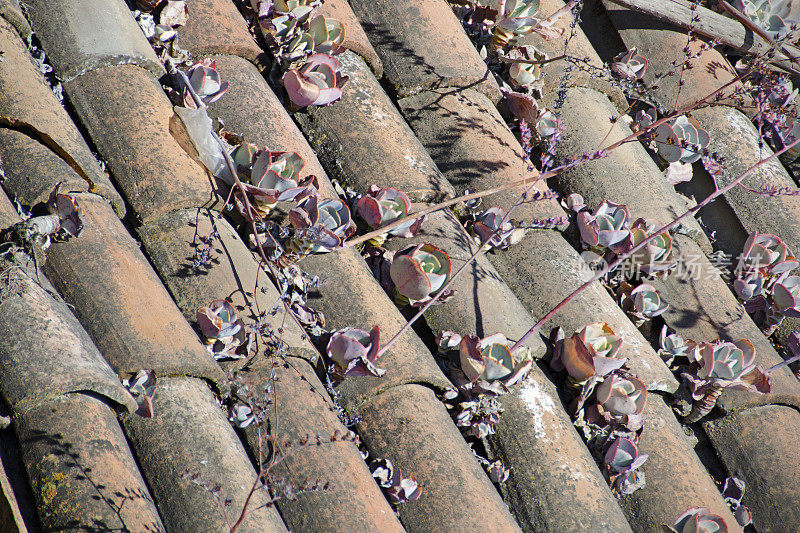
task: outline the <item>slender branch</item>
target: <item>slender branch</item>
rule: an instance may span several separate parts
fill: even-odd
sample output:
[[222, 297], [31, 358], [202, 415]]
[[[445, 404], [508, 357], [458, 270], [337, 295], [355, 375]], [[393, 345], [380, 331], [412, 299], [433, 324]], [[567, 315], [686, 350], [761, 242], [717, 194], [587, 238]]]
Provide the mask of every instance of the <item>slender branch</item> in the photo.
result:
[[557, 61], [564, 59], [568, 57], [566, 54], [563, 54], [558, 56], [551, 58], [541, 60], [521, 59], [515, 59], [502, 56], [498, 56], [498, 60], [502, 62], [511, 63], [527, 64], [538, 65], [542, 65]]
[[653, 238], [677, 225], [686, 217], [698, 211], [719, 197], [735, 187], [762, 165], [770, 161], [800, 143], [800, 137], [790, 144], [768, 157], [757, 162], [737, 178], [727, 185], [715, 191], [704, 200], [669, 223], [656, 230], [641, 242], [624, 254], [618, 256], [616, 260], [607, 265], [594, 276], [572, 292], [546, 314], [514, 344], [511, 349], [512, 353], [519, 348], [526, 342], [549, 320], [577, 295], [610, 272], [635, 253], [645, 247]]
[[776, 364], [764, 371], [764, 374], [769, 375], [781, 368], [790, 365], [796, 361], [800, 360], [800, 353], [795, 355], [788, 359], [782, 361]]

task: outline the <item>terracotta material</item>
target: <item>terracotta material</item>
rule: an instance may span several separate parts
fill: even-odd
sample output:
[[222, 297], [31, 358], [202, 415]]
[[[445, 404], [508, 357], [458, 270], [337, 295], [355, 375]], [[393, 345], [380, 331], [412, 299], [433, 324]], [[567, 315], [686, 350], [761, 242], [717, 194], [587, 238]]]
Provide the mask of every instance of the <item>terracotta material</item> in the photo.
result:
[[72, 394], [22, 414], [14, 423], [39, 514], [43, 530], [94, 530], [162, 531], [164, 527], [113, 411], [100, 400], [81, 394]]
[[739, 476], [747, 484], [743, 504], [749, 506], [753, 514], [754, 524], [758, 531], [773, 532], [794, 532], [800, 527], [800, 511], [795, 504], [800, 488], [795, 474], [800, 466], [800, 453], [796, 444], [800, 425], [800, 415], [794, 408], [778, 405], [771, 405], [745, 410], [703, 423], [710, 438], [731, 475]]
[[0, 64], [0, 115], [26, 123], [49, 136], [74, 158], [91, 180], [91, 185], [77, 174], [49, 148], [27, 133], [4, 128], [0, 129], [0, 149], [5, 175], [3, 185], [22, 201], [30, 205], [46, 200], [56, 182], [62, 181], [62, 191], [88, 191], [97, 193], [109, 199], [121, 217], [126, 213], [123, 201], [94, 157], [83, 138], [33, 62], [25, 44], [11, 26], [4, 20], [0, 19], [0, 48], [3, 52], [3, 60]]
[[425, 89], [440, 87], [474, 88], [486, 94], [495, 102], [501, 97], [499, 88], [446, 2], [442, 0], [413, 0], [406, 2], [397, 2], [390, 0], [351, 0], [350, 3], [383, 63], [386, 77], [400, 97], [411, 95]]
[[274, 151], [295, 151], [305, 160], [305, 166], [301, 172], [301, 176], [312, 174], [320, 177], [325, 176], [325, 172], [317, 160], [314, 152], [261, 74], [255, 66], [243, 59], [232, 56], [220, 56], [215, 58], [217, 69], [224, 81], [229, 81], [229, 88], [223, 97], [209, 106], [209, 116], [223, 120], [226, 130], [243, 136], [246, 141]]
[[314, 108], [294, 115], [317, 151], [320, 159], [333, 177], [360, 191], [365, 191], [373, 184], [394, 187], [407, 193], [413, 201], [432, 201], [454, 196], [454, 190], [442, 176], [435, 165], [364, 62], [350, 51], [337, 56], [343, 72], [350, 77], [341, 99], [330, 106]]
[[398, 508], [401, 520], [408, 531], [428, 531], [501, 532], [518, 531], [519, 527], [440, 402], [429, 389], [414, 384], [394, 388], [377, 397], [360, 411], [362, 419], [358, 426], [358, 430], [373, 457], [383, 457], [391, 460], [395, 468], [400, 468], [404, 477], [413, 476], [423, 489], [419, 500], [406, 503]]
[[92, 137], [101, 155], [107, 162], [115, 181], [140, 220], [147, 221], [175, 209], [213, 205], [217, 201], [215, 193], [216, 185], [199, 162], [192, 159], [180, 143], [180, 131], [183, 127], [157, 80], [148, 72], [136, 66], [124, 65], [94, 70], [73, 81], [64, 84], [66, 92], [81, 121]]
[[[395, 532], [404, 530], [392, 508], [385, 498], [354, 443], [338, 441], [294, 450], [273, 468], [273, 474], [297, 484], [319, 481], [330, 484], [330, 490], [308, 492], [300, 495], [296, 500], [280, 500], [278, 507], [289, 528], [295, 531], [366, 531]], [[276, 364], [274, 370], [279, 383], [274, 389], [275, 410], [269, 411], [272, 433], [278, 446], [298, 446], [301, 440], [310, 437], [312, 443], [318, 435], [327, 443], [336, 433], [340, 436], [348, 432], [336, 415], [327, 392], [308, 363], [291, 358]], [[251, 391], [263, 391], [271, 370], [265, 366], [260, 372], [244, 372], [241, 376], [251, 382]], [[245, 433], [251, 454], [258, 455], [258, 441], [255, 429], [251, 425]]]
[[49, 60], [61, 80], [69, 81], [91, 70], [110, 65], [133, 64], [147, 69], [157, 76], [164, 74], [164, 69], [132, 15], [124, 0], [110, 0], [98, 4], [92, 0], [70, 0], [60, 1], [38, 0], [25, 0], [27, 17], [48, 55]]
[[142, 368], [153, 369], [160, 375], [186, 374], [216, 379], [221, 376], [221, 371], [173, 302], [137, 245], [103, 199], [81, 194], [78, 201], [82, 207], [85, 228], [80, 237], [51, 246], [48, 251], [47, 274], [68, 302], [74, 306], [76, 314], [112, 366], [118, 373], [137, 372]]
[[578, 435], [560, 402], [556, 389], [540, 370], [534, 369], [529, 376], [501, 399], [504, 411], [496, 428], [497, 433], [488, 440], [492, 454], [512, 469], [509, 480], [501, 486], [501, 490], [518, 520], [526, 531], [572, 531], [589, 530], [609, 533], [632, 531], [590, 453]]
[[[186, 319], [196, 327], [196, 310], [217, 299], [226, 299], [235, 306], [240, 317], [248, 323], [260, 321], [275, 330], [282, 329], [281, 339], [289, 345], [291, 354], [315, 361], [320, 356], [302, 329], [290, 318], [285, 317], [279, 300], [280, 295], [264, 271], [259, 272], [258, 262], [228, 222], [205, 210], [185, 210], [172, 213], [150, 224], [140, 227], [138, 232], [150, 259]], [[192, 261], [204, 245], [201, 240], [216, 230], [219, 236], [211, 245], [208, 266], [196, 268]], [[259, 354], [253, 362], [258, 363], [268, 352], [263, 342], [258, 340]], [[281, 310], [273, 315], [269, 314], [276, 304]]]
[[[213, 394], [201, 380], [188, 378], [157, 378], [153, 418], [147, 419], [134, 415], [124, 416], [122, 421], [168, 531], [187, 531], [208, 532], [226, 530], [228, 521], [234, 522], [238, 519], [251, 488], [258, 478], [240, 441]], [[286, 527], [274, 506], [262, 507], [269, 499], [269, 494], [259, 489], [253, 496], [248, 507], [250, 511], [237, 531], [254, 532], [286, 532]], [[221, 485], [217, 497], [201, 485]], [[227, 521], [220, 504], [230, 499]]]
[[380, 79], [383, 74], [383, 66], [376, 52], [352, 10], [347, 0], [327, 0], [320, 6], [319, 13], [325, 16], [339, 20], [345, 28], [345, 39], [342, 45], [346, 48], [353, 51], [364, 59], [370, 67], [376, 78]]
[[198, 59], [205, 56], [220, 55], [236, 55], [255, 63], [262, 63], [265, 55], [250, 32], [245, 21], [239, 12], [235, 3], [228, 0], [190, 0], [186, 2], [188, 10], [187, 24], [178, 28], [179, 42], [180, 46], [189, 51], [193, 58]]

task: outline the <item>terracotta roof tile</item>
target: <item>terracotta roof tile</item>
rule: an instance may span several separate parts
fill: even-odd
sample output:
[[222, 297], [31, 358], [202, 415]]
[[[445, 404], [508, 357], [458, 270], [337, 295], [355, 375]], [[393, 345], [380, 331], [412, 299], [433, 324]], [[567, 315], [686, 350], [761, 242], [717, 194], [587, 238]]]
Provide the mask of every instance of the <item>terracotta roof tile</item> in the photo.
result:
[[129, 64], [139, 65], [158, 76], [164, 74], [164, 69], [123, 1], [111, 1], [98, 5], [91, 0], [72, 0], [60, 2], [53, 2], [46, 0], [25, 0], [25, 13], [47, 53], [56, 73], [62, 81], [68, 81], [96, 68], [112, 65]]
[[209, 206], [216, 201], [213, 184], [200, 163], [192, 159], [180, 144], [182, 124], [173, 112], [171, 104], [153, 75], [138, 66], [120, 65], [92, 70], [64, 84], [69, 99], [115, 178], [116, 183], [140, 220], [148, 221], [169, 211], [185, 207]]
[[[648, 340], [656, 333], [637, 329], [602, 286], [591, 286], [548, 323], [571, 330], [604, 319], [624, 338], [630, 366], [651, 388], [639, 448], [648, 455], [646, 487], [616, 500], [593, 454], [576, 431], [554, 377], [538, 360], [527, 378], [498, 400], [505, 410], [493, 433], [478, 442], [460, 431], [436, 393], [452, 387], [432, 352], [432, 335], [443, 329], [486, 335], [498, 331], [517, 339], [543, 314], [586, 279], [572, 227], [535, 230], [512, 249], [480, 257], [456, 283], [455, 299], [431, 310], [376, 363], [388, 371], [383, 378], [349, 377], [334, 388], [318, 350], [296, 324], [262, 313], [280, 305], [281, 294], [240, 236], [237, 215], [221, 218], [217, 186], [204, 169], [161, 84], [170, 82], [124, 2], [27, 0], [24, 15], [15, 0], [0, 0], [0, 115], [20, 119], [53, 137], [91, 176], [95, 191], [27, 127], [0, 128], [0, 149], [7, 193], [31, 205], [45, 200], [58, 178], [77, 196], [85, 226], [82, 235], [50, 246], [42, 280], [24, 250], [0, 254], [16, 270], [3, 273], [17, 291], [0, 294], [0, 394], [9, 408], [43, 528], [125, 527], [131, 530], [199, 531], [229, 529], [219, 500], [232, 499], [227, 516], [235, 518], [257, 476], [260, 443], [255, 424], [235, 431], [220, 403], [236, 402], [242, 383], [273, 402], [265, 412], [270, 447], [312, 442], [269, 467], [268, 473], [298, 486], [318, 480], [330, 483], [331, 490], [311, 491], [252, 512], [240, 531], [556, 530], [649, 531], [671, 522], [688, 507], [703, 506], [725, 518], [731, 531], [740, 531], [711, 476], [739, 475], [749, 484], [744, 503], [752, 507], [758, 530], [795, 531], [800, 518], [780, 511], [794, 505], [797, 428], [800, 384], [786, 367], [773, 372], [771, 395], [725, 392], [719, 402], [721, 412], [703, 423], [711, 447], [699, 455], [667, 403], [679, 385]], [[189, 1], [189, 20], [177, 33], [195, 59], [211, 55], [230, 90], [208, 109], [230, 131], [261, 147], [298, 152], [305, 160], [303, 175], [316, 174], [323, 197], [335, 194], [328, 175], [363, 193], [371, 184], [398, 187], [418, 202], [496, 186], [522, 176], [522, 148], [494, 104], [500, 89], [444, 0], [377, 1], [327, 0], [321, 12], [342, 19], [348, 36], [338, 60], [350, 80], [335, 105], [287, 113], [284, 91], [272, 92], [266, 57], [243, 18], [251, 9], [226, 0]], [[687, 207], [640, 144], [631, 143], [605, 157], [550, 181], [562, 193], [581, 192], [592, 207], [604, 199], [628, 204], [632, 214], [666, 222]], [[308, 304], [326, 315], [328, 329], [379, 326], [385, 343], [406, 321], [354, 248], [304, 258], [298, 266], [325, 281], [309, 295]], [[756, 345], [758, 363], [767, 367], [782, 360], [721, 279], [653, 280], [670, 308], [662, 317], [673, 330], [697, 340], [747, 337]], [[618, 89], [579, 69], [562, 79], [563, 60], [545, 64], [544, 103], [557, 109], [566, 123], [557, 156], [573, 157], [631, 133], [621, 122], [605, 140], [612, 119], [628, 106]], [[279, 357], [262, 341], [252, 359], [217, 363], [199, 341], [194, 312], [216, 298], [229, 298], [246, 322], [283, 330]], [[736, 226], [721, 244], [735, 250], [746, 231], [781, 232], [794, 248], [794, 197], [773, 199], [766, 209], [754, 209], [735, 192], [712, 221]], [[422, 497], [393, 508], [371, 475], [362, 454], [385, 458], [420, 483]], [[456, 267], [478, 246], [450, 212], [427, 218], [422, 238], [448, 251]], [[744, 116], [719, 109], [700, 113], [720, 151], [736, 156], [755, 138]], [[641, 39], [654, 65], [679, 55], [686, 35], [627, 27], [628, 15], [612, 13], [626, 43]], [[126, 412], [136, 406], [117, 378], [144, 368], [156, 370], [155, 417], [147, 420]], [[69, 99], [63, 109], [22, 42], [30, 19]], [[568, 48], [596, 69], [622, 41], [592, 42], [577, 28]], [[677, 247], [707, 267], [711, 244], [695, 220], [686, 224], [694, 240], [675, 235]], [[515, 215], [528, 219], [567, 216], [554, 199], [525, 205]], [[471, 446], [512, 468], [508, 482], [493, 484]], [[529, 36], [522, 41], [559, 56], [565, 43]], [[753, 179], [795, 185], [778, 165]], [[0, 222], [7, 226], [18, 220], [10, 203], [0, 194]], [[686, 98], [720, 81], [706, 75], [681, 96]], [[584, 20], [609, 28], [598, 9], [583, 12]], [[517, 189], [484, 201], [510, 207]], [[530, 343], [535, 358], [545, 357], [545, 345], [535, 335]], [[545, 0], [541, 11], [549, 14], [564, 5], [558, 0]], [[110, 181], [89, 147], [108, 163]], [[268, 492], [258, 490], [255, 503], [267, 503]], [[359, 435], [361, 450], [351, 441], [348, 427]], [[13, 455], [5, 454], [2, 465], [15, 467]], [[659, 98], [675, 98], [667, 87]]]
[[264, 51], [258, 46], [245, 21], [240, 14], [235, 3], [228, 0], [189, 0], [186, 4], [190, 15], [187, 19], [187, 23], [179, 28], [179, 45], [188, 51], [195, 58], [214, 55], [233, 55], [242, 57], [254, 63], [264, 63]]
[[[231, 503], [227, 511], [229, 521], [235, 522], [257, 477], [256, 472], [235, 432], [208, 386], [201, 380], [190, 378], [156, 378], [154, 418], [145, 418], [134, 415], [123, 417], [122, 421], [162, 516], [168, 531], [219, 531], [227, 527], [225, 515], [219, 507], [229, 499]], [[253, 496], [253, 506], [247, 520], [241, 524], [241, 531], [254, 532], [278, 532], [287, 530], [275, 507], [262, 507], [271, 497], [265, 490], [257, 490]], [[214, 487], [217, 483], [221, 486], [218, 494], [214, 494]], [[208, 483], [208, 489], [198, 486]]]
[[[125, 209], [121, 197], [113, 187], [77, 129], [48, 85], [39, 69], [33, 62], [26, 45], [6, 21], [0, 17], [0, 48], [3, 52], [3, 60], [0, 64], [0, 115], [34, 126], [39, 131], [49, 136], [71, 155], [91, 180], [91, 184], [81, 177], [62, 160], [37, 140], [33, 132], [21, 130], [3, 129], [0, 133], [0, 157], [4, 159], [5, 187], [13, 192], [20, 200], [32, 205], [45, 200], [57, 181], [63, 181], [62, 191], [90, 191], [101, 195], [110, 200], [121, 217], [125, 215]], [[33, 179], [38, 173], [42, 179]], [[29, 102], [37, 102], [36, 106], [31, 106]]]
[[388, 0], [351, 0], [351, 5], [382, 61], [385, 75], [399, 96], [407, 96], [425, 89], [440, 87], [471, 87], [483, 92], [496, 102], [501, 96], [496, 82], [462, 30], [459, 22], [443, 0], [415, 0], [399, 3]]
[[119, 374], [134, 373], [143, 368], [153, 369], [160, 375], [190, 375], [215, 379], [221, 375], [221, 371], [179, 311], [135, 242], [105, 202], [90, 195], [81, 195], [78, 200], [83, 210], [85, 229], [80, 237], [49, 249], [46, 269], [55, 286], [74, 307], [79, 318], [107, 359]]
[[100, 400], [83, 394], [70, 394], [21, 414], [15, 422], [15, 429], [44, 530], [117, 529], [128, 529], [132, 531], [164, 531], [164, 527], [113, 410]]
[[343, 72], [350, 77], [342, 97], [335, 106], [323, 107], [294, 114], [300, 126], [315, 148], [322, 163], [328, 168], [331, 177], [347, 182], [351, 186], [362, 191], [377, 183], [404, 191], [414, 201], [426, 201], [454, 196], [453, 187], [444, 179], [427, 153], [406, 123], [363, 60], [351, 52], [345, 52], [337, 57]]

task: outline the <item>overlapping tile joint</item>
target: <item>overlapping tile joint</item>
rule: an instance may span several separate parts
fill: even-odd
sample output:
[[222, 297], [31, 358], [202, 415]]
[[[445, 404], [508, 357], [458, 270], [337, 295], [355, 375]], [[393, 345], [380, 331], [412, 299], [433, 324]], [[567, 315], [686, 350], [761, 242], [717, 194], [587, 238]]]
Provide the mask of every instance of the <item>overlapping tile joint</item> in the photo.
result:
[[[20, 220], [10, 199], [31, 206], [43, 203], [57, 181], [78, 199], [86, 226], [80, 237], [52, 244], [45, 255], [20, 248], [4, 254], [0, 286], [0, 394], [12, 424], [1, 433], [0, 522], [4, 531], [45, 530], [226, 531], [257, 477], [258, 433], [233, 429], [219, 401], [231, 389], [225, 372], [235, 370], [258, 391], [273, 383], [278, 400], [268, 409], [275, 448], [313, 434], [328, 437], [348, 433], [320, 377], [325, 375], [317, 349], [297, 326], [283, 325], [287, 354], [275, 367], [265, 345], [246, 367], [215, 362], [198, 337], [195, 310], [223, 297], [240, 309], [270, 309], [281, 296], [233, 226], [217, 213], [228, 191], [211, 179], [196, 157], [160, 81], [166, 73], [123, 0], [0, 0], [0, 116], [33, 125], [65, 148], [89, 175], [83, 178], [26, 128], [0, 125], [0, 157], [4, 174], [0, 199], [0, 228]], [[369, 456], [387, 458], [422, 485], [422, 498], [393, 508], [376, 483], [359, 449], [350, 441], [304, 448], [275, 466], [273, 474], [297, 485], [321, 479], [333, 487], [268, 504], [269, 494], [258, 491], [240, 531], [655, 531], [691, 507], [705, 507], [737, 526], [717, 486], [727, 474], [748, 482], [747, 499], [759, 531], [799, 531], [800, 457], [800, 383], [786, 367], [775, 372], [769, 395], [726, 392], [720, 401], [720, 414], [703, 423], [702, 441], [688, 437], [667, 402], [679, 385], [671, 372], [601, 285], [584, 292], [552, 320], [569, 331], [602, 319], [623, 337], [632, 368], [651, 390], [640, 447], [648, 455], [646, 488], [617, 500], [573, 425], [548, 374], [536, 365], [523, 383], [501, 398], [504, 415], [485, 443], [488, 452], [512, 468], [508, 482], [493, 484], [437, 395], [451, 386], [422, 338], [409, 332], [381, 360], [385, 377], [347, 378], [335, 392]], [[234, 0], [188, 0], [189, 19], [179, 31], [181, 45], [196, 59], [212, 57], [231, 90], [208, 111], [251, 143], [299, 153], [327, 196], [334, 194], [329, 177], [363, 193], [373, 184], [405, 190], [416, 203], [434, 201], [516, 180], [523, 172], [522, 149], [496, 107], [502, 93], [445, 0], [325, 0], [323, 12], [345, 22], [348, 39], [338, 61], [350, 79], [338, 103], [289, 115], [262, 73], [266, 57]], [[427, 327], [477, 335], [500, 331], [516, 339], [583, 281], [571, 235], [563, 228], [534, 230], [516, 247], [479, 260], [457, 283], [456, 297], [427, 316]], [[640, 216], [666, 221], [686, 206], [641, 145], [631, 143], [607, 157], [559, 176], [550, 184], [561, 193], [580, 192], [592, 206], [605, 199], [626, 204]], [[348, 249], [304, 259], [303, 269], [326, 280], [312, 304], [326, 315], [328, 328], [379, 326], [389, 339], [406, 322], [357, 252]], [[749, 338], [756, 346], [760, 365], [768, 367], [782, 360], [721, 279], [664, 280], [654, 282], [671, 307], [663, 319], [674, 330], [692, 339]], [[545, 66], [544, 102], [559, 100], [565, 127], [558, 150], [565, 157], [595, 150], [626, 103], [619, 90], [581, 73], [560, 85], [561, 61]], [[685, 44], [685, 36], [620, 8], [597, 4], [585, 11], [583, 24], [612, 36], [592, 45], [578, 26], [567, 51], [598, 66], [621, 50], [635, 46], [656, 65], [666, 66]], [[800, 204], [796, 195], [764, 199], [754, 211], [739, 192], [731, 192], [709, 224], [725, 236], [717, 244], [735, 254], [748, 232], [778, 233], [793, 250], [800, 250]], [[739, 111], [718, 107], [696, 114], [738, 172], [757, 160], [757, 132]], [[430, 216], [417, 239], [435, 243], [457, 261], [468, 258], [475, 243], [451, 213]], [[154, 418], [142, 418], [120, 379], [142, 369], [152, 369], [158, 375]], [[695, 221], [677, 241], [683, 253], [702, 257], [713, 248]], [[566, 216], [556, 200], [522, 205], [518, 217], [540, 218]], [[778, 164], [758, 171], [752, 179], [798, 188], [791, 176]], [[202, 236], [216, 235], [207, 269], [193, 265]], [[693, 91], [715, 86], [719, 80], [697, 67]], [[564, 53], [564, 42], [527, 39], [555, 57]], [[56, 76], [45, 77], [36, 46], [45, 52]], [[520, 190], [510, 190], [491, 201], [508, 208]], [[621, 121], [608, 138], [610, 143], [630, 133]], [[564, 5], [558, 0], [543, 0], [542, 12], [553, 12]], [[537, 339], [529, 344], [536, 358], [544, 357], [545, 345]], [[278, 329], [281, 317], [250, 317]], [[63, 104], [49, 83], [60, 79]], [[672, 104], [675, 94], [657, 95]]]

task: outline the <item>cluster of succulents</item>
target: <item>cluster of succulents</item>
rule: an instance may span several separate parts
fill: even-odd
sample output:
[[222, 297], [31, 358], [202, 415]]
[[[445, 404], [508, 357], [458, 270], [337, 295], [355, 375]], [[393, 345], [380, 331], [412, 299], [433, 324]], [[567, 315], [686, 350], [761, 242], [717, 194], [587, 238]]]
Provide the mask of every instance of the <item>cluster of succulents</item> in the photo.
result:
[[445, 359], [451, 380], [465, 396], [483, 394], [502, 395], [527, 375], [532, 365], [530, 354], [522, 349], [513, 355], [510, 349], [513, 344], [501, 332], [483, 338], [473, 335], [461, 335], [452, 331], [441, 331], [436, 338], [439, 354]]
[[452, 290], [442, 291], [450, 279], [451, 271], [451, 262], [447, 253], [431, 244], [425, 243], [416, 243], [404, 247], [396, 251], [389, 251], [381, 247], [370, 247], [364, 252], [367, 262], [376, 278], [387, 293], [391, 296], [399, 307], [410, 305], [417, 307], [425, 305], [436, 297], [436, 304], [444, 303], [455, 294]]
[[644, 75], [646, 71], [648, 63], [645, 57], [638, 53], [635, 47], [614, 57], [611, 66], [611, 70], [616, 74], [626, 79], [633, 81], [641, 79]]
[[153, 402], [156, 391], [156, 376], [154, 370], [146, 370], [142, 369], [134, 375], [122, 381], [123, 386], [127, 389], [136, 401], [138, 406], [136, 414], [145, 418], [152, 418], [154, 414], [154, 406]]
[[289, 220], [296, 231], [289, 241], [289, 249], [299, 255], [329, 252], [341, 246], [344, 240], [357, 231], [347, 204], [338, 198], [324, 199], [320, 200], [315, 194], [304, 199], [294, 208], [289, 212]]
[[540, 7], [540, 0], [508, 0], [500, 3], [500, 9], [485, 18], [492, 37], [491, 43], [497, 48], [502, 48], [514, 45], [518, 39], [528, 34], [535, 33], [547, 40], [551, 40], [561, 36], [565, 30], [554, 28], [555, 24], [571, 10], [573, 2], [569, 3], [555, 13], [544, 19], [537, 17]]
[[[382, 188], [373, 184], [366, 194], [359, 197], [357, 201], [357, 210], [360, 216], [370, 228], [376, 230], [395, 222], [408, 216], [411, 205], [409, 197], [403, 192], [393, 188]], [[394, 228], [369, 242], [370, 245], [379, 246], [384, 243], [388, 235], [392, 235], [407, 238], [415, 236], [420, 230], [424, 217], [420, 217], [409, 221]]]
[[593, 213], [588, 210], [582, 200], [575, 196], [571, 199], [572, 211], [577, 213], [576, 223], [584, 247], [609, 261], [616, 256], [628, 253], [632, 248], [649, 239], [648, 243], [629, 257], [623, 270], [635, 276], [642, 274], [650, 276], [669, 271], [673, 266], [671, 259], [672, 239], [667, 231], [654, 235], [660, 224], [640, 218], [632, 223], [629, 209], [624, 205], [603, 201]]
[[725, 521], [722, 517], [711, 513], [709, 509], [702, 507], [692, 507], [679, 516], [672, 526], [664, 525], [664, 530], [668, 532], [677, 533], [695, 532], [698, 533], [728, 533], [728, 527]]
[[733, 4], [737, 9], [743, 13], [756, 25], [761, 28], [771, 36], [779, 38], [784, 38], [791, 32], [796, 30], [798, 22], [791, 17], [791, 12], [792, 4], [791, 0], [739, 0]]
[[755, 364], [756, 351], [752, 343], [745, 338], [736, 341], [696, 342], [684, 339], [676, 333], [668, 335], [666, 325], [660, 335], [661, 348], [658, 353], [682, 379], [693, 401], [690, 409], [677, 407], [686, 417], [687, 422], [696, 422], [705, 416], [713, 409], [721, 392], [725, 389], [747, 390], [754, 393], [765, 394], [770, 391], [769, 373], [764, 371]]
[[205, 340], [208, 349], [213, 355], [215, 359], [237, 359], [245, 357], [250, 354], [251, 337], [247, 333], [244, 323], [237, 315], [235, 308], [226, 300], [219, 299], [212, 302], [207, 306], [199, 308], [196, 313], [196, 319]]
[[622, 340], [606, 323], [593, 323], [585, 326], [568, 338], [560, 327], [553, 331], [553, 353], [550, 366], [556, 371], [566, 370], [567, 374], [565, 392], [572, 397], [570, 408], [574, 417], [574, 423], [604, 467], [609, 482], [616, 494], [628, 494], [644, 486], [644, 473], [638, 469], [647, 458], [647, 454], [639, 454], [636, 444], [644, 426], [643, 414], [647, 400], [647, 392], [645, 384], [626, 368], [627, 358], [621, 354]]
[[322, 0], [252, 0], [252, 6], [257, 14], [259, 26], [277, 60], [276, 65], [283, 70], [282, 82], [289, 98], [297, 107], [328, 105], [341, 98], [343, 88], [348, 78], [342, 73], [338, 61], [333, 57], [343, 51], [342, 43], [345, 39], [345, 29], [340, 21], [316, 13]]
[[371, 464], [372, 476], [383, 489], [389, 501], [393, 504], [398, 504], [416, 500], [421, 496], [422, 490], [413, 477], [403, 478], [400, 468], [395, 468], [390, 460], [386, 459], [380, 459], [375, 461]]
[[790, 273], [800, 265], [780, 238], [774, 235], [753, 233], [746, 241], [736, 269], [736, 278], [733, 283], [734, 290], [748, 312], [767, 335], [772, 334], [785, 317], [800, 317], [800, 277]]
[[[244, 186], [244, 193], [238, 189], [234, 192], [234, 200], [238, 210], [248, 220], [260, 220], [268, 216], [278, 202], [291, 200], [298, 201], [317, 194], [318, 189], [316, 177], [312, 176], [301, 178], [301, 171], [304, 166], [304, 160], [295, 152], [273, 152], [267, 149], [257, 149], [248, 143], [242, 143], [234, 148], [231, 155], [236, 167], [239, 178]], [[251, 211], [247, 212], [243, 196], [246, 192]]]
[[174, 63], [185, 63], [189, 61], [189, 53], [178, 45], [178, 28], [186, 24], [189, 16], [188, 7], [185, 0], [134, 0], [134, 6], [138, 9], [135, 14], [137, 22], [162, 62], [168, 59]]
[[359, 329], [349, 327], [341, 329], [332, 333], [326, 348], [327, 357], [335, 364], [332, 373], [342, 377], [346, 375], [365, 376], [372, 376], [379, 377], [385, 374], [385, 370], [374, 365], [379, 355], [380, 343], [380, 332], [377, 325], [369, 332]]
[[517, 243], [524, 237], [526, 230], [517, 220], [507, 219], [507, 214], [505, 210], [499, 207], [491, 207], [470, 216], [466, 224], [468, 230], [476, 239], [478, 243], [490, 249], [495, 248], [503, 250]]

